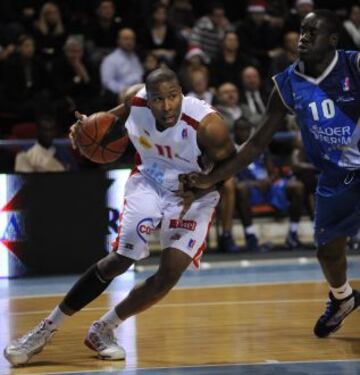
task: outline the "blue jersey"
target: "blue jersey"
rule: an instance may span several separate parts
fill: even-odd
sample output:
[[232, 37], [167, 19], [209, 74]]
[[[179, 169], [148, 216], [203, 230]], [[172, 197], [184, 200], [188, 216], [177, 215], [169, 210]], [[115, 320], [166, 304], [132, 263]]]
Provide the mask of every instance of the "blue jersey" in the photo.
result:
[[322, 173], [319, 183], [319, 188], [323, 184], [324, 190], [328, 189], [330, 194], [346, 188], [334, 182], [337, 177], [344, 179], [350, 171], [360, 170], [360, 87], [359, 52], [338, 50], [332, 62], [318, 78], [313, 78], [301, 73], [301, 62], [297, 61], [281, 73], [273, 77], [277, 89], [286, 107], [297, 116], [306, 153], [310, 160]]

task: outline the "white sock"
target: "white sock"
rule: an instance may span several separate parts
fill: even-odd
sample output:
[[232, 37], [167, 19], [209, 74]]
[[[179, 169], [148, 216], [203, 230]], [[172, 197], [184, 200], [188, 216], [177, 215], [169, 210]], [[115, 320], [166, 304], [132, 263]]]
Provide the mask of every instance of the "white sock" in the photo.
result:
[[333, 295], [336, 299], [340, 300], [344, 299], [352, 294], [353, 291], [348, 281], [342, 286], [337, 288], [330, 287], [330, 289]]
[[295, 233], [299, 230], [298, 229], [299, 223], [297, 222], [291, 222], [290, 225], [290, 232]]
[[113, 329], [117, 328], [117, 327], [122, 321], [118, 316], [116, 313], [115, 309], [112, 309], [102, 316], [99, 320], [107, 323]]
[[67, 318], [70, 317], [70, 316], [62, 312], [58, 305], [50, 314], [46, 319], [47, 323], [51, 326], [52, 329], [57, 329], [60, 324]]
[[253, 225], [249, 225], [251, 226], [248, 226], [244, 228], [245, 234], [255, 234], [255, 230]]

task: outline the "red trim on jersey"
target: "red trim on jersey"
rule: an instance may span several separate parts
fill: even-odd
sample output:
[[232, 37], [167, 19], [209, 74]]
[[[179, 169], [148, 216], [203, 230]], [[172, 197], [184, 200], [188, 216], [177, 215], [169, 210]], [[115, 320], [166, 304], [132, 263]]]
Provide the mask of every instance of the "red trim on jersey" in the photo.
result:
[[184, 113], [182, 113], [181, 118], [181, 120], [185, 121], [185, 122], [196, 130], [198, 129], [199, 125], [199, 121], [198, 121], [193, 118], [189, 116]]
[[138, 166], [142, 164], [141, 158], [138, 152], [136, 152], [134, 156], [134, 165], [132, 169], [129, 177], [139, 172], [138, 167]]
[[200, 264], [200, 259], [202, 255], [206, 248], [206, 241], [210, 228], [212, 222], [215, 214], [215, 209], [208, 224], [208, 226], [204, 241], [203, 242], [196, 253], [192, 259], [192, 261], [195, 267], [198, 268], [199, 268]]
[[147, 107], [147, 103], [146, 99], [145, 99], [138, 97], [134, 96], [132, 99], [132, 106], [141, 107]]

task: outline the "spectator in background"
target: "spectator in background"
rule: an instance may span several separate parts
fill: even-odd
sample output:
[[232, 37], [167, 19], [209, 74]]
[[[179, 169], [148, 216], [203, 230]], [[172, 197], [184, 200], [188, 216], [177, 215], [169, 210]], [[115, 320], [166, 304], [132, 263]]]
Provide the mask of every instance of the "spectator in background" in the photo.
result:
[[57, 154], [57, 150], [53, 145], [54, 138], [56, 137], [57, 131], [56, 125], [51, 118], [43, 117], [38, 124], [38, 137], [37, 141], [29, 150], [20, 152], [16, 155], [15, 162], [15, 172], [24, 172], [28, 173], [35, 172], [61, 172], [67, 169]]
[[220, 3], [216, 3], [211, 5], [209, 14], [200, 18], [194, 25], [190, 39], [190, 44], [198, 46], [203, 50], [209, 61], [215, 59], [219, 52], [221, 47], [221, 43], [224, 37], [226, 31], [231, 29], [232, 27], [225, 14], [224, 6]]
[[98, 73], [88, 61], [84, 58], [83, 47], [78, 38], [73, 37], [69, 37], [65, 43], [63, 56], [54, 62], [52, 78], [53, 80], [53, 91], [57, 99], [56, 108], [56, 115], [58, 125], [66, 134], [69, 126], [73, 121], [74, 111], [77, 110], [83, 113], [92, 113], [104, 107], [100, 95], [100, 85]]
[[186, 96], [191, 96], [203, 100], [209, 104], [212, 104], [213, 100], [213, 92], [209, 88], [209, 73], [206, 67], [200, 67], [197, 69], [192, 71], [190, 77], [191, 86], [192, 90]]
[[[235, 242], [232, 235], [233, 218], [235, 202], [235, 182], [234, 178], [229, 178], [224, 184], [220, 206], [221, 204], [221, 211], [222, 233], [218, 240], [220, 252], [236, 252], [240, 251], [240, 247]], [[228, 128], [231, 136], [233, 137], [233, 132], [234, 122], [243, 114], [239, 105], [239, 95], [237, 87], [233, 83], [225, 82], [218, 88], [217, 95], [217, 103], [216, 108], [219, 112]]]
[[173, 28], [168, 24], [167, 13], [167, 7], [160, 3], [154, 5], [148, 25], [140, 34], [141, 36], [139, 42], [141, 44], [142, 48], [153, 53], [160, 59], [167, 60], [168, 64], [172, 64], [176, 55], [180, 48], [179, 41]]
[[38, 20], [34, 23], [34, 37], [36, 44], [37, 50], [46, 63], [48, 68], [50, 71], [53, 60], [61, 55], [63, 46], [67, 37], [67, 33], [63, 24], [62, 18], [59, 7], [55, 3], [47, 2], [41, 7]]
[[136, 34], [131, 28], [126, 28], [119, 30], [117, 42], [118, 48], [103, 59], [100, 69], [102, 86], [116, 96], [131, 85], [143, 82], [143, 77], [144, 71], [138, 56], [135, 51], [136, 43]]
[[191, 0], [175, 0], [170, 7], [168, 17], [169, 23], [177, 32], [183, 38], [188, 41], [190, 37], [195, 20], [194, 12]]
[[266, 2], [263, 0], [255, 0], [251, 2], [247, 8], [247, 15], [244, 21], [239, 23], [236, 29], [241, 44], [249, 55], [255, 57], [261, 64], [261, 72], [264, 73], [268, 72], [269, 67], [271, 60], [282, 52], [280, 47], [281, 43], [282, 30], [280, 28], [272, 26], [268, 19], [266, 12]]
[[96, 9], [96, 19], [88, 25], [86, 35], [86, 49], [90, 56], [91, 61], [97, 66], [99, 65], [104, 57], [115, 49], [118, 32], [121, 25], [122, 27], [121, 19], [115, 16], [115, 8], [112, 0], [101, 0]]
[[[298, 238], [298, 227], [302, 212], [303, 196], [303, 184], [291, 175], [285, 177], [278, 174], [272, 163], [270, 155], [265, 153], [245, 169], [236, 175], [236, 199], [238, 212], [244, 228], [245, 239], [247, 249], [251, 251], [261, 250], [253, 225], [252, 211], [250, 207], [260, 204], [268, 204], [274, 207], [277, 211], [284, 212], [288, 211], [290, 218], [290, 223], [288, 233], [286, 237], [285, 243], [288, 249], [293, 250], [303, 246]], [[234, 131], [235, 144], [239, 146], [243, 143], [250, 137], [253, 127], [250, 122], [243, 118], [235, 122]]]
[[301, 22], [307, 14], [311, 13], [314, 9], [314, 4], [313, 0], [296, 0], [295, 5], [295, 10], [292, 11], [287, 18], [285, 22], [285, 26], [284, 27], [285, 31], [293, 31], [297, 32], [300, 30], [301, 26]]
[[237, 87], [233, 83], [227, 82], [219, 86], [217, 93], [217, 102], [216, 107], [219, 112], [222, 116], [226, 125], [231, 135], [232, 133], [235, 120], [236, 120], [243, 115], [242, 111], [239, 104], [239, 93]]
[[297, 47], [299, 39], [299, 32], [289, 31], [284, 36], [284, 48], [283, 52], [279, 55], [273, 58], [272, 61], [270, 71], [270, 77], [284, 70], [290, 65], [295, 62], [298, 57]]
[[24, 121], [34, 121], [39, 111], [43, 108], [47, 108], [49, 96], [48, 87], [49, 81], [47, 72], [43, 61], [35, 55], [35, 45], [32, 36], [28, 35], [21, 35], [18, 41], [16, 51], [8, 59], [4, 61], [3, 70], [3, 106], [7, 111], [16, 114], [19, 120]]
[[144, 70], [143, 81], [145, 81], [147, 76], [153, 71], [157, 69], [160, 65], [158, 57], [153, 53], [151, 52], [147, 52], [143, 61], [143, 68]]
[[256, 64], [256, 60], [251, 57], [239, 49], [239, 40], [237, 34], [233, 31], [227, 31], [222, 42], [222, 48], [217, 57], [211, 64], [211, 84], [216, 87], [226, 82], [231, 82], [239, 87], [240, 83], [239, 72], [246, 66]]
[[342, 48], [347, 49], [358, 50], [360, 47], [360, 4], [356, 4], [351, 7], [350, 15], [348, 19], [344, 21], [343, 26], [344, 30], [341, 36], [340, 40]]
[[182, 64], [181, 64], [178, 75], [182, 86], [185, 92], [191, 91], [191, 82], [190, 78], [192, 74], [192, 71], [197, 70], [202, 67], [206, 66], [206, 56], [200, 48], [196, 47], [192, 47], [186, 54]]
[[317, 182], [317, 171], [313, 164], [309, 162], [306, 156], [301, 136], [299, 131], [295, 141], [295, 146], [292, 153], [291, 158], [291, 166], [294, 173], [298, 180], [302, 182], [304, 186], [304, 199], [305, 207], [312, 221], [314, 218], [315, 198], [315, 194]]
[[257, 68], [253, 66], [247, 66], [241, 73], [241, 85], [242, 89], [240, 92], [240, 98], [241, 108], [245, 117], [252, 123], [257, 126], [261, 121], [264, 115], [266, 107], [267, 99], [267, 94], [262, 84], [262, 80], [259, 72]]

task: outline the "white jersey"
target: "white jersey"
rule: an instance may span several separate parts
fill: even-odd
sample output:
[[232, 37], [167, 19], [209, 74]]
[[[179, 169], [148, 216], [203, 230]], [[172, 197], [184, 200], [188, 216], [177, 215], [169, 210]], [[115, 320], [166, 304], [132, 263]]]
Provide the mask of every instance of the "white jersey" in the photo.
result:
[[174, 126], [161, 131], [157, 130], [155, 119], [147, 105], [146, 89], [142, 88], [133, 99], [130, 113], [125, 125], [130, 139], [139, 154], [141, 161], [137, 167], [141, 174], [155, 182], [164, 188], [170, 190], [178, 190], [178, 178], [179, 174], [194, 172], [198, 172], [203, 169], [199, 164], [199, 159], [201, 152], [197, 143], [197, 129], [202, 119], [207, 115], [215, 111], [210, 105], [205, 102], [192, 97], [183, 97], [182, 104], [181, 113], [177, 122]]

